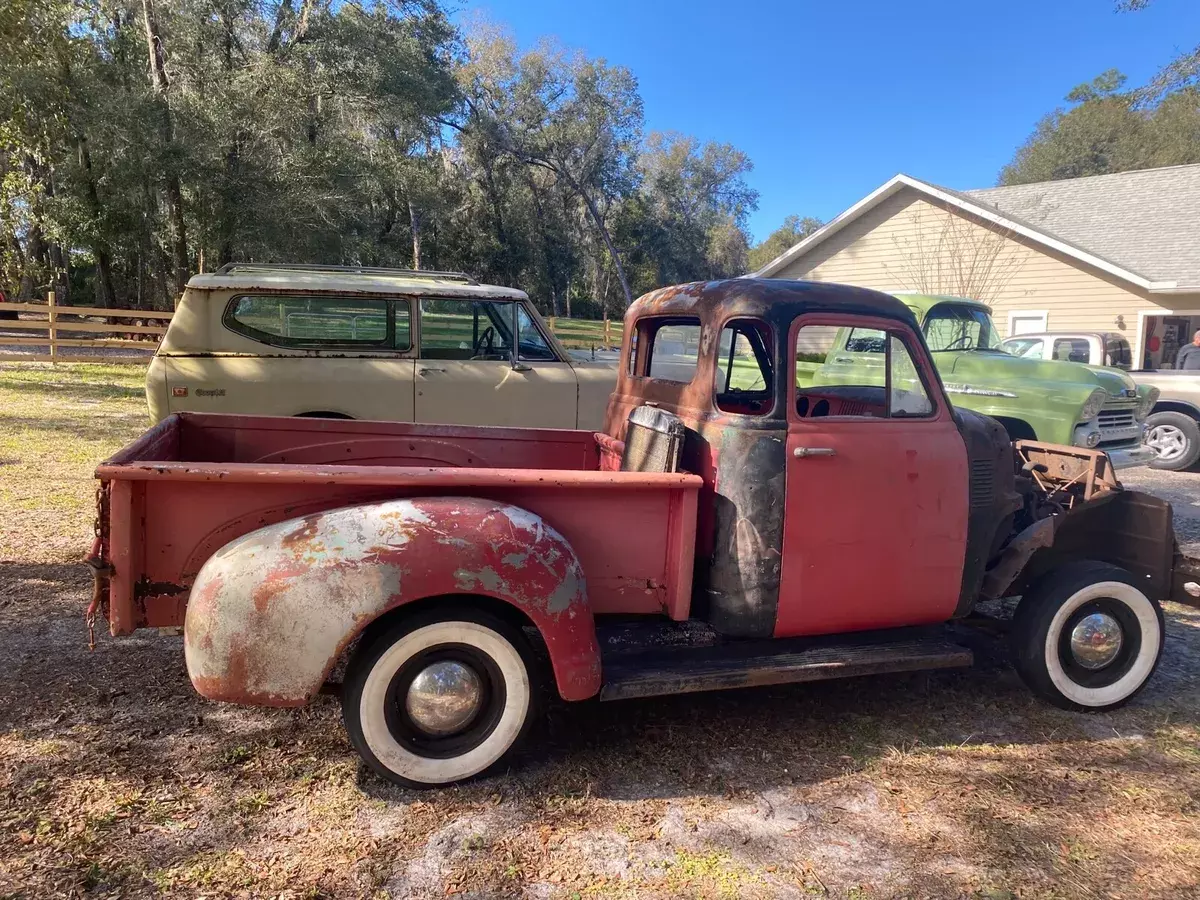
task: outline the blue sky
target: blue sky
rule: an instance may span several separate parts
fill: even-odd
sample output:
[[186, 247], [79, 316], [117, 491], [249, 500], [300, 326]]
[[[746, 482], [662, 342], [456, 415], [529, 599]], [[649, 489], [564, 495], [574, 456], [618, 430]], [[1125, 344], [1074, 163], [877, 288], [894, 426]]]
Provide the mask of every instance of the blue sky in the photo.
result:
[[477, 11], [509, 27], [523, 48], [548, 35], [630, 69], [639, 80], [648, 130], [675, 130], [733, 144], [747, 152], [756, 166], [749, 180], [761, 195], [759, 210], [749, 220], [755, 239], [762, 239], [791, 212], [827, 220], [899, 171], [957, 189], [990, 186], [1042, 115], [1052, 110], [1072, 87], [1114, 66], [1140, 84], [1173, 56], [1200, 43], [1200, 1], [1157, 0], [1144, 12], [1117, 14], [1114, 0], [831, 0], [488, 0], [477, 5], [461, 0], [465, 12]]

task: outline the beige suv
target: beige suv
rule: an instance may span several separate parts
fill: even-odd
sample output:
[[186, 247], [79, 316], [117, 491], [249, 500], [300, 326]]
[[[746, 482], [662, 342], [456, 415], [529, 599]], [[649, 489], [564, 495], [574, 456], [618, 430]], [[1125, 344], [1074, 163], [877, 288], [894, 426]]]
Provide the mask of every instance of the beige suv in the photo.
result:
[[178, 411], [193, 411], [372, 419], [429, 423], [598, 429], [616, 377], [615, 363], [574, 359], [549, 330], [523, 291], [480, 284], [462, 273], [289, 265], [235, 264], [191, 279], [148, 372], [145, 392], [154, 422]]

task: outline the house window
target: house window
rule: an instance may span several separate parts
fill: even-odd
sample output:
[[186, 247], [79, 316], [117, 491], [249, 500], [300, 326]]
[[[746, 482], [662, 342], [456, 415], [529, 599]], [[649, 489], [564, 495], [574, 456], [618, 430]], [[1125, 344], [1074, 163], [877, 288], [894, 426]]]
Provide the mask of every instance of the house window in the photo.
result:
[[1009, 312], [1008, 329], [1008, 336], [1013, 337], [1024, 334], [1042, 333], [1048, 330], [1048, 310], [1014, 310]]

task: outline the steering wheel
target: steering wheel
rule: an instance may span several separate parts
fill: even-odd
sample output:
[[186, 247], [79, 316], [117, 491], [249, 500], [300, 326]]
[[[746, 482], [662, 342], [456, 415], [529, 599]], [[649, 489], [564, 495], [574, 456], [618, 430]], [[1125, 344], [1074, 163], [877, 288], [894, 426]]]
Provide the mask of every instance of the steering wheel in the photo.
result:
[[968, 349], [974, 345], [972, 336], [966, 334], [962, 334], [949, 343], [946, 347], [941, 348], [945, 350]]
[[[495, 329], [490, 325], [481, 333], [475, 342], [473, 349], [473, 357], [477, 358], [481, 356], [489, 356], [494, 354]], [[481, 347], [483, 351], [481, 354]]]

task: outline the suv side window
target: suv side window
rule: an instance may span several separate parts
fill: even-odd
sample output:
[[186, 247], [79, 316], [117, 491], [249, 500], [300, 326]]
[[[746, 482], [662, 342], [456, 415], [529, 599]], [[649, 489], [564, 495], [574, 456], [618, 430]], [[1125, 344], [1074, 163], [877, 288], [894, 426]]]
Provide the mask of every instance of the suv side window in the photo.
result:
[[231, 300], [223, 317], [224, 324], [232, 330], [268, 345], [295, 348], [365, 349], [374, 348], [405, 350], [411, 346], [410, 310], [408, 302], [381, 298], [282, 295], [242, 295]]
[[556, 361], [557, 357], [554, 351], [549, 345], [523, 304], [519, 304], [517, 312], [518, 330], [518, 359], [524, 361]]
[[933, 416], [935, 409], [929, 389], [900, 331], [812, 324], [802, 326], [797, 332], [794, 361], [796, 386], [795, 415], [800, 418], [844, 417], [861, 418], [908, 418]]
[[510, 361], [513, 343], [514, 313], [518, 332], [518, 358], [531, 361], [555, 361], [557, 357], [524, 307], [511, 301], [467, 300], [428, 297], [421, 299], [420, 359]]

